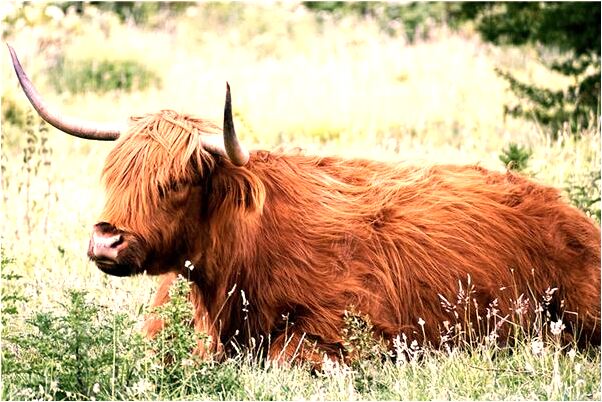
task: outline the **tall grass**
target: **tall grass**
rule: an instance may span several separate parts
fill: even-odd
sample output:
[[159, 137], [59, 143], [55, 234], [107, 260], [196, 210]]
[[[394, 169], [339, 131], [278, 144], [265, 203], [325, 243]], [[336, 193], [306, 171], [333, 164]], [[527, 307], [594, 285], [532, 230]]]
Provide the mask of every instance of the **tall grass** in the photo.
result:
[[[308, 153], [369, 157], [409, 164], [452, 163], [477, 163], [492, 169], [505, 170], [499, 154], [512, 143], [532, 150], [522, 171], [539, 182], [567, 189], [567, 199], [586, 205], [599, 217], [599, 182], [590, 176], [600, 169], [600, 128], [597, 116], [579, 132], [561, 131], [554, 141], [536, 122], [503, 117], [503, 105], [514, 98], [494, 69], [501, 65], [520, 76], [558, 88], [568, 83], [542, 67], [531, 49], [499, 48], [482, 43], [469, 29], [454, 33], [444, 26], [432, 28], [425, 37], [410, 44], [403, 36], [389, 36], [374, 20], [351, 16], [336, 20], [317, 17], [298, 5], [244, 5], [209, 4], [190, 7], [183, 15], [151, 28], [123, 22], [111, 14], [88, 7], [83, 15], [61, 14], [45, 5], [31, 5], [6, 39], [17, 50], [28, 73], [50, 103], [75, 116], [100, 121], [124, 120], [129, 116], [169, 108], [221, 121], [226, 80], [231, 84], [239, 136], [252, 148], [302, 148]], [[87, 142], [63, 134], [52, 128], [41, 128], [37, 118], [26, 122], [30, 107], [18, 87], [7, 52], [0, 52], [3, 116], [13, 116], [2, 121], [2, 222], [3, 368], [2, 397], [8, 399], [512, 399], [600, 399], [600, 351], [579, 351], [555, 341], [525, 336], [511, 351], [488, 345], [465, 349], [434, 349], [408, 344], [407, 359], [384, 358], [375, 352], [356, 365], [328, 362], [314, 374], [308, 367], [277, 367], [250, 350], [223, 362], [190, 358], [187, 351], [197, 339], [182, 322], [175, 322], [175, 331], [150, 343], [136, 335], [156, 285], [154, 279], [144, 276], [126, 279], [104, 276], [84, 256], [91, 228], [104, 201], [99, 179], [104, 158], [113, 144]], [[50, 73], [60, 60], [83, 61], [134, 60], [161, 78], [162, 86], [102, 92], [55, 91]], [[90, 352], [77, 364], [68, 351], [79, 346]], [[180, 300], [170, 313], [187, 314], [185, 300]], [[373, 347], [361, 331], [355, 337], [363, 342], [359, 352]]]

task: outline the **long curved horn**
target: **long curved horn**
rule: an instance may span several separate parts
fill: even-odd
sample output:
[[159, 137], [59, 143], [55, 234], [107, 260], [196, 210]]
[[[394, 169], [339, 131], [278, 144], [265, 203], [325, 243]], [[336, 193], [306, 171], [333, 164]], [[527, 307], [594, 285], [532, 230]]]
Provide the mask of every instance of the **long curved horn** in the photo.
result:
[[50, 108], [44, 101], [27, 76], [22, 67], [13, 48], [7, 44], [12, 60], [13, 65], [21, 86], [25, 94], [34, 108], [43, 119], [51, 125], [64, 132], [84, 139], [105, 140], [116, 140], [119, 136], [124, 127], [112, 125], [105, 125], [95, 124], [63, 116], [58, 112]]
[[224, 145], [227, 155], [231, 162], [237, 166], [243, 166], [249, 161], [249, 153], [243, 145], [238, 141], [234, 127], [232, 113], [230, 87], [228, 83], [227, 84], [226, 98], [224, 112], [223, 135]]

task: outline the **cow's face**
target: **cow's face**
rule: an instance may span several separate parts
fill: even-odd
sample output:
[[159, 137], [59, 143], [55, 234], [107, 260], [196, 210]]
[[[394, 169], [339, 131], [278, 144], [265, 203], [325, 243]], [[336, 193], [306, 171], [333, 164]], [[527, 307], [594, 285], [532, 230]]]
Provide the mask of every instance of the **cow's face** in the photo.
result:
[[189, 226], [194, 222], [199, 222], [199, 213], [202, 200], [200, 187], [194, 183], [168, 192], [160, 198], [159, 203], [145, 211], [130, 209], [131, 216], [115, 214], [116, 210], [110, 207], [114, 205], [122, 205], [126, 203], [127, 195], [115, 197], [115, 193], [108, 192], [114, 196], [107, 197], [107, 203], [101, 222], [94, 225], [88, 249], [88, 255], [104, 273], [117, 276], [129, 276], [146, 271], [150, 274], [161, 274], [184, 265], [178, 260], [189, 253]]
[[195, 223], [199, 224], [206, 178], [214, 167], [216, 157], [203, 149], [203, 140], [215, 127], [204, 121], [177, 114], [171, 111], [164, 111], [132, 120], [130, 130], [119, 139], [107, 158], [103, 174], [106, 196], [106, 202], [101, 217], [101, 222], [94, 225], [87, 254], [104, 273], [119, 276], [127, 276], [146, 271], [150, 274], [160, 274], [183, 265], [178, 259], [191, 254], [189, 237]]

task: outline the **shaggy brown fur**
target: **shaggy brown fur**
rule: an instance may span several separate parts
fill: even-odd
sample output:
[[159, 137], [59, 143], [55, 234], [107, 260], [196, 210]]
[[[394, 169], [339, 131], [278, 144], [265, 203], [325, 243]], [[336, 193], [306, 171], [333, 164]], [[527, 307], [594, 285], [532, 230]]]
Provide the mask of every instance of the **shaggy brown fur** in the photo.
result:
[[[129, 245], [120, 256], [121, 269], [132, 275], [145, 270], [152, 274], [168, 274], [159, 290], [156, 305], [167, 301], [167, 290], [176, 273], [185, 273], [184, 260], [191, 260], [196, 267], [190, 274], [198, 328], [209, 332], [228, 350], [233, 341], [245, 345], [251, 337], [271, 339], [271, 356], [290, 358], [302, 337], [330, 354], [340, 353], [343, 312], [351, 306], [370, 317], [377, 333], [389, 341], [401, 332], [421, 340], [423, 332], [417, 320], [424, 319], [424, 340], [439, 345], [442, 324], [454, 317], [441, 303], [442, 297], [455, 304], [459, 283], [475, 285], [469, 298], [482, 317], [495, 299], [501, 316], [512, 315], [518, 296], [539, 298], [549, 288], [559, 288], [550, 307], [552, 314], [561, 314], [560, 299], [565, 307], [564, 321], [583, 344], [600, 342], [600, 228], [576, 209], [564, 203], [556, 189], [543, 186], [511, 172], [496, 173], [477, 166], [437, 166], [419, 168], [362, 160], [253, 151], [248, 165], [236, 168], [225, 158], [209, 154], [202, 148], [201, 137], [220, 131], [205, 121], [165, 111], [136, 119], [108, 157], [104, 173], [108, 199], [102, 219], [127, 236]], [[303, 358], [319, 360], [306, 349], [296, 350]], [[156, 332], [161, 323], [149, 321], [147, 331]], [[282, 355], [286, 334], [294, 337]], [[534, 320], [533, 304], [526, 318]], [[508, 334], [500, 329], [501, 340]]]

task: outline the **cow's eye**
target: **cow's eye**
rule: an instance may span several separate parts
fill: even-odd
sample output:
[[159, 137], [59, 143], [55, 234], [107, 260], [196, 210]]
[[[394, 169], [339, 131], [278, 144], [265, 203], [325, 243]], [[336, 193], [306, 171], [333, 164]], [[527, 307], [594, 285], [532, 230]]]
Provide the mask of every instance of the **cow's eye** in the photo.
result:
[[169, 185], [159, 186], [158, 189], [159, 195], [161, 199], [168, 199], [172, 201], [179, 202], [186, 198], [188, 193], [188, 186], [184, 183], [170, 183]]

